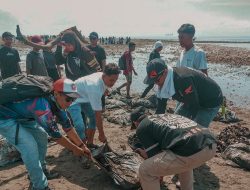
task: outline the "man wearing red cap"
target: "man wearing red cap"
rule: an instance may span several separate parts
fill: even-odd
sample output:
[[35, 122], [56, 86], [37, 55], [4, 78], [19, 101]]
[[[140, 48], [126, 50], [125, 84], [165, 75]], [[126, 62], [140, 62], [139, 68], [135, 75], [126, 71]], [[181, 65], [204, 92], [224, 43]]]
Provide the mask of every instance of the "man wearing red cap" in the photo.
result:
[[[0, 134], [8, 140], [21, 154], [22, 159], [28, 171], [29, 177], [32, 184], [32, 189], [49, 190], [47, 178], [48, 179], [55, 177], [46, 168], [45, 158], [47, 150], [47, 135], [49, 135], [59, 144], [65, 147], [71, 151], [77, 156], [81, 156], [86, 155], [90, 156], [90, 152], [81, 140], [72, 126], [64, 110], [79, 96], [74, 82], [68, 79], [59, 79], [54, 84], [53, 89], [53, 94], [47, 97], [39, 97], [28, 99], [18, 102], [10, 102], [0, 106]], [[56, 123], [59, 122], [70, 140], [62, 135]]]
[[[34, 47], [32, 51], [31, 51], [27, 54], [26, 63], [26, 70], [27, 74], [29, 74], [41, 76], [48, 76], [48, 74], [45, 63], [44, 58], [42, 52], [38, 51], [41, 49]], [[43, 44], [42, 38], [40, 36], [34, 35], [36, 36], [32, 36], [31, 39], [32, 42], [38, 44]]]

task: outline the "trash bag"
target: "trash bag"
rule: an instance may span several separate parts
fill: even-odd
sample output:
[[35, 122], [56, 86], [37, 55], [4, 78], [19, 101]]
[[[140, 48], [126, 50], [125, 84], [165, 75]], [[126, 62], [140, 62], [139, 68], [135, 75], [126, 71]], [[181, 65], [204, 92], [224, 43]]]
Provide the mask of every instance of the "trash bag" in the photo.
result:
[[139, 148], [143, 148], [143, 146], [139, 140], [136, 134], [135, 133], [131, 133], [128, 137], [128, 144], [132, 150], [135, 150]]
[[231, 145], [227, 147], [223, 154], [222, 153], [223, 158], [228, 159], [232, 161], [238, 165], [240, 167], [245, 169], [250, 170], [250, 146], [246, 144], [242, 143], [237, 143], [232, 145]]
[[109, 144], [104, 144], [104, 145], [93, 151], [92, 154], [101, 169], [111, 177], [115, 183], [123, 189], [128, 190], [138, 189], [140, 186], [139, 179], [137, 176], [138, 171], [139, 167], [142, 162], [137, 156], [137, 154], [132, 152], [117, 153], [111, 150], [111, 148], [107, 145]]
[[7, 140], [0, 135], [0, 167], [3, 166], [7, 165], [7, 164], [15, 162], [21, 160], [21, 156], [19, 152], [17, 151], [15, 147], [8, 143]]

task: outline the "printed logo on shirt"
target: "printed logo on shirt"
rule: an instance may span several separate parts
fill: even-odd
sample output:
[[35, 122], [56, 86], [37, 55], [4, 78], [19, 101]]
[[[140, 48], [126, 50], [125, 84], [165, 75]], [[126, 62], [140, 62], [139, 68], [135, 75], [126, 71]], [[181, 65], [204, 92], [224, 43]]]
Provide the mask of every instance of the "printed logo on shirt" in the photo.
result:
[[76, 57], [73, 57], [74, 61], [79, 68], [80, 66], [80, 59]]
[[5, 55], [8, 56], [14, 56], [14, 54], [10, 52], [9, 52]]
[[76, 86], [77, 85], [73, 84], [72, 83], [71, 88], [73, 91], [76, 91]]
[[186, 95], [192, 93], [193, 92], [192, 89], [192, 85], [189, 86], [189, 87], [184, 90], [184, 91]]

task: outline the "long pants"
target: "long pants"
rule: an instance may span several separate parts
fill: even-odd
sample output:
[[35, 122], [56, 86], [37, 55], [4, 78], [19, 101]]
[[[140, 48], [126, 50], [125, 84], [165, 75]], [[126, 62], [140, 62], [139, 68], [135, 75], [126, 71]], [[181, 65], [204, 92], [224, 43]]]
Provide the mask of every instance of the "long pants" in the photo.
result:
[[[71, 105], [68, 109], [67, 111], [69, 112], [71, 117], [73, 121], [73, 123], [77, 133], [82, 140], [87, 138], [86, 135], [85, 131], [86, 129], [85, 123], [87, 123], [87, 128], [92, 129], [96, 129], [96, 125], [95, 112], [92, 108], [90, 104], [91, 103], [76, 103], [78, 104]], [[81, 112], [83, 112], [85, 116], [88, 120], [88, 122], [84, 122]]]
[[164, 114], [166, 112], [166, 108], [168, 99], [166, 98], [160, 98], [162, 99], [158, 98], [157, 99], [157, 108], [155, 114]]
[[203, 127], [204, 127], [208, 128], [210, 123], [211, 123], [214, 118], [218, 112], [220, 106], [219, 106], [212, 108], [203, 108], [199, 109], [195, 115], [192, 115], [189, 109], [188, 109], [184, 106], [181, 104], [179, 104], [177, 109], [176, 109], [175, 113], [181, 115], [190, 119], [191, 119], [196, 122]]
[[48, 141], [47, 138], [47, 134], [42, 127], [36, 125], [36, 122], [28, 122], [20, 124], [19, 123], [18, 143], [19, 144], [15, 145], [15, 138], [16, 134], [17, 124], [16, 120], [12, 119], [0, 119], [0, 134], [7, 139], [7, 141], [15, 147], [20, 153], [25, 166], [28, 171], [30, 179], [33, 185], [33, 189], [37, 189], [38, 190], [43, 189], [48, 186], [47, 179], [43, 171], [46, 167], [45, 158], [47, 150], [47, 145]]
[[169, 175], [178, 174], [181, 186], [181, 190], [193, 190], [193, 169], [198, 167], [203, 164], [207, 161], [214, 157], [216, 153], [216, 144], [214, 144], [209, 147], [206, 147], [202, 150], [197, 153], [187, 157], [180, 156], [175, 154], [171, 151], [167, 150], [152, 157], [146, 160], [140, 165], [139, 170], [139, 174], [140, 182], [142, 186], [143, 190], [160, 190], [160, 186], [159, 179], [161, 176], [165, 176]]

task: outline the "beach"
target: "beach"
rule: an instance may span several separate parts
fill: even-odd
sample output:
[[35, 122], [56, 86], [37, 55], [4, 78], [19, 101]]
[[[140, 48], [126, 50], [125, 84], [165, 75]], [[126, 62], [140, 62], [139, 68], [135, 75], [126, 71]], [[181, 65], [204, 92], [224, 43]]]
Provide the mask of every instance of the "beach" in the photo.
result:
[[[212, 43], [195, 43], [206, 52], [208, 63], [208, 75], [219, 84], [228, 101], [228, 107], [237, 114], [237, 117], [241, 119], [239, 126], [250, 128], [250, 48], [246, 45], [236, 45]], [[53, 189], [67, 190], [68, 189], [81, 190], [85, 189], [94, 190], [117, 190], [119, 189], [105, 173], [94, 166], [89, 169], [83, 169], [80, 162], [68, 151], [58, 145], [51, 143], [48, 149], [47, 159], [48, 168], [59, 173], [61, 177], [49, 181], [49, 185]], [[250, 172], [238, 167], [233, 167], [228, 161], [223, 159], [219, 152], [215, 157], [204, 165], [194, 170], [195, 181], [194, 189], [199, 190], [233, 190], [238, 189], [245, 190], [249, 189], [250, 183]], [[134, 77], [131, 89], [133, 98], [133, 93], [142, 93], [146, 86], [143, 81], [146, 75], [146, 64], [153, 45], [155, 40], [144, 40], [134, 40], [136, 44], [136, 49], [133, 55], [135, 69], [139, 75]], [[21, 161], [0, 168], [0, 189], [4, 190], [13, 189], [20, 190], [29, 188], [29, 181], [27, 178], [27, 172]], [[130, 126], [126, 127], [111, 123], [105, 119], [104, 125], [104, 129], [110, 145], [115, 150], [122, 150], [122, 147], [130, 150], [126, 139], [131, 132]], [[164, 45], [161, 55], [168, 65], [175, 66], [177, 60], [180, 54], [181, 50], [178, 42], [167, 41], [163, 41]], [[127, 45], [104, 45], [107, 55], [107, 63], [117, 63], [119, 57], [126, 49]], [[26, 56], [30, 48], [18, 42], [13, 46], [18, 49], [21, 59], [21, 66], [24, 73], [25, 71], [25, 62]], [[210, 127], [211, 131], [217, 136], [228, 124], [213, 121]], [[176, 190], [175, 184], [171, 181], [172, 176], [168, 176], [163, 178], [168, 188], [171, 190]], [[121, 74], [117, 83], [114, 88], [125, 81], [125, 77]], [[116, 114], [107, 109], [105, 114]], [[172, 100], [169, 105], [173, 107], [174, 104]], [[96, 137], [95, 142], [99, 142]]]

